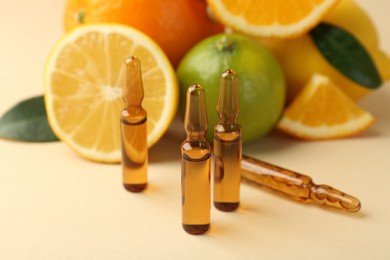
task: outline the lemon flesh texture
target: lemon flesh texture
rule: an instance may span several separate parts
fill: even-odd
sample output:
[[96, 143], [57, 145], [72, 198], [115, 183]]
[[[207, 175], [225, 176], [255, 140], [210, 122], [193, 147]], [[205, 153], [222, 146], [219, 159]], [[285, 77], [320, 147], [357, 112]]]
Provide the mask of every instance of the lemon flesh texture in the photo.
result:
[[[243, 130], [243, 143], [249, 143], [267, 134], [273, 127], [278, 120], [282, 112], [285, 99], [285, 84], [283, 74], [280, 66], [277, 61], [268, 50], [251, 38], [237, 34], [219, 34], [203, 40], [199, 43], [188, 52], [179, 65], [177, 72], [180, 88], [180, 102], [179, 108], [181, 116], [184, 118], [185, 106], [185, 97], [187, 89], [190, 85], [199, 84], [204, 87], [206, 94], [206, 104], [209, 122], [207, 137], [211, 142], [213, 138], [213, 129], [219, 118], [216, 110], [218, 98], [220, 77], [223, 71], [227, 69], [232, 69], [237, 73], [238, 77], [240, 105], [240, 111], [238, 120]], [[226, 40], [232, 45], [224, 50], [219, 48], [222, 39]]]
[[120, 121], [120, 111], [125, 107], [122, 98], [122, 91], [124, 75], [124, 60], [131, 55], [139, 57], [141, 61], [145, 97], [142, 105], [148, 113], [147, 127], [148, 131], [148, 148], [159, 140], [168, 127], [176, 112], [178, 101], [178, 87], [174, 71], [165, 55], [157, 45], [146, 35], [129, 27], [120, 25], [98, 24], [81, 26], [62, 37], [54, 47], [49, 55], [45, 68], [45, 103], [50, 125], [57, 136], [79, 154], [91, 160], [102, 162], [121, 162]]

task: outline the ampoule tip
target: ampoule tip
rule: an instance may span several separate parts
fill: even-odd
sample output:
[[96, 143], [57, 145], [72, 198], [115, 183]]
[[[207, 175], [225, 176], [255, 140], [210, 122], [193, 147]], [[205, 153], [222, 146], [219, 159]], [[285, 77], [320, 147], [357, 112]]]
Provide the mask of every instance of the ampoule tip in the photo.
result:
[[126, 58], [125, 63], [127, 65], [139, 63], [139, 58], [135, 56], [128, 56], [130, 57]]
[[221, 78], [223, 79], [232, 80], [238, 77], [237, 76], [237, 75], [235, 71], [231, 69], [227, 69], [221, 74]]

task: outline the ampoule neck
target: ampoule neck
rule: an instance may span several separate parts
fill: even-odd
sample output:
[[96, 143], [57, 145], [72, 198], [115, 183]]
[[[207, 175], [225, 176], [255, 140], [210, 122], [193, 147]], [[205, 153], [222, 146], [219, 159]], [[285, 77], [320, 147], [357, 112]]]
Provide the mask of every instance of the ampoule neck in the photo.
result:
[[239, 106], [238, 78], [236, 73], [231, 69], [226, 69], [222, 74], [220, 80], [220, 85], [218, 101], [217, 110], [220, 119], [219, 122], [224, 123], [228, 123], [233, 124], [237, 123], [239, 112], [240, 107]]
[[187, 136], [186, 140], [189, 141], [205, 141], [206, 139], [206, 132], [186, 132], [186, 136]]
[[126, 107], [131, 108], [141, 107], [142, 101], [144, 97], [143, 85], [142, 81], [141, 68], [140, 60], [136, 56], [131, 56], [125, 60], [125, 73], [123, 91], [123, 98]]
[[205, 96], [205, 92], [203, 88], [198, 84], [189, 87], [187, 91], [186, 102], [186, 109], [184, 121], [184, 126], [188, 140], [205, 140], [205, 136], [207, 132], [208, 128], [208, 121], [206, 107]]
[[220, 114], [219, 119], [218, 123], [224, 125], [234, 125], [238, 124], [238, 114], [235, 116], [228, 117], [221, 115]]

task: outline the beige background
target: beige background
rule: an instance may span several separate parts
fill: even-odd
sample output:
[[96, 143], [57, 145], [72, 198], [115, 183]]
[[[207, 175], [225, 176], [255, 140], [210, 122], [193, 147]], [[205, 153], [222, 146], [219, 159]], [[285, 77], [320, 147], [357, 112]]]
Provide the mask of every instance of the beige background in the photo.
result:
[[[300, 204], [253, 187], [242, 184], [242, 205], [236, 213], [223, 213], [211, 208], [212, 226], [210, 233], [204, 236], [190, 236], [181, 229], [180, 194], [180, 161], [179, 146], [182, 139], [171, 129], [150, 152], [150, 187], [142, 194], [129, 194], [121, 186], [120, 166], [97, 164], [82, 159], [61, 143], [30, 144], [0, 140], [0, 259], [162, 259], [210, 259], [390, 259], [390, 203], [390, 156], [390, 81], [382, 88], [363, 100], [360, 104], [377, 118], [377, 123], [360, 137], [326, 142], [306, 142], [296, 141], [276, 133], [245, 147], [245, 153], [288, 168], [308, 174], [318, 183], [330, 184], [361, 199], [363, 207], [358, 214], [349, 214], [328, 210], [317, 206]], [[0, 0], [0, 114], [4, 113], [10, 106], [23, 99], [43, 93], [42, 84], [44, 62], [51, 47], [62, 34], [62, 13], [64, 0], [54, 1]], [[389, 0], [358, 0], [360, 4], [370, 13], [380, 33], [382, 46], [390, 54], [390, 32], [388, 28], [390, 4]], [[176, 121], [174, 125], [180, 127], [180, 122]]]

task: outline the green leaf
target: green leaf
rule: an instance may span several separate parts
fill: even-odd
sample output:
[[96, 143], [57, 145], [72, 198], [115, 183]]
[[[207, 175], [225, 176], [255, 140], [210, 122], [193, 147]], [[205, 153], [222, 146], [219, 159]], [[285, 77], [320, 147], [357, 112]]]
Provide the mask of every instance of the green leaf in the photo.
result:
[[0, 118], [0, 138], [12, 139], [21, 141], [34, 142], [40, 142], [57, 141], [58, 139], [52, 131], [48, 123], [43, 96], [38, 96], [23, 101], [15, 105]]
[[359, 84], [371, 89], [377, 88], [383, 83], [374, 63], [369, 54], [361, 43], [352, 35], [348, 32], [340, 28], [330, 24], [324, 23], [320, 23], [317, 27], [310, 31], [310, 33], [316, 45], [325, 58], [337, 69], [348, 78]]

